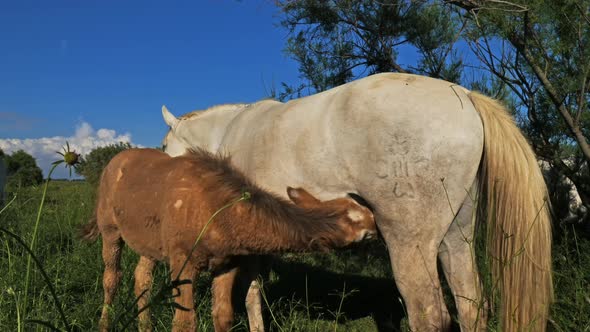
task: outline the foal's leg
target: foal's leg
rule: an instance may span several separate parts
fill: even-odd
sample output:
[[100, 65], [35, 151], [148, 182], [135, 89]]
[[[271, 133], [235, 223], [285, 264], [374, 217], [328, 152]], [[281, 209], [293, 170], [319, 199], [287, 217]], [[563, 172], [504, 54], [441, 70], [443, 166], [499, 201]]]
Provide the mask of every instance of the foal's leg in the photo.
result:
[[439, 252], [439, 256], [445, 275], [453, 294], [458, 312], [459, 320], [462, 331], [486, 331], [486, 320], [487, 308], [483, 300], [479, 275], [476, 268], [476, 264], [473, 239], [474, 235], [473, 203], [470, 197], [467, 197], [442, 242]]
[[193, 297], [193, 283], [198, 273], [195, 267], [189, 260], [183, 270], [178, 274], [186, 259], [186, 255], [176, 255], [170, 260], [171, 274], [171, 278], [175, 278], [178, 276], [178, 281], [191, 281], [179, 286], [177, 290], [175, 290], [175, 303], [186, 309], [175, 309], [172, 332], [189, 331], [196, 331], [196, 320], [195, 307]]
[[104, 300], [101, 317], [99, 324], [99, 331], [107, 331], [110, 324], [109, 315], [109, 311], [115, 297], [122, 273], [120, 265], [121, 251], [124, 243], [117, 229], [113, 228], [105, 228], [102, 233], [103, 239], [102, 255], [105, 267], [103, 275], [103, 280]]
[[[404, 300], [408, 315], [410, 326], [413, 332], [436, 331], [446, 331], [450, 330], [451, 321], [450, 316], [444, 302], [437, 269], [437, 250], [447, 227], [431, 221], [405, 220], [398, 220], [388, 219], [382, 214], [382, 218], [376, 219], [382, 234], [387, 244], [394, 276], [398, 289]], [[400, 224], [418, 229], [400, 228]]]
[[232, 268], [221, 271], [214, 276], [212, 287], [213, 302], [212, 313], [214, 324], [215, 332], [229, 331], [233, 326], [234, 312], [232, 297], [234, 287], [239, 267], [234, 267]]
[[[135, 285], [134, 289], [136, 298], [138, 298], [138, 310], [142, 310], [148, 304], [150, 295], [150, 290], [152, 286], [152, 273], [155, 266], [155, 261], [145, 256], [141, 256], [134, 272], [135, 281]], [[145, 331], [147, 332], [152, 331], [151, 321], [149, 309], [145, 309], [139, 313], [139, 331]]]

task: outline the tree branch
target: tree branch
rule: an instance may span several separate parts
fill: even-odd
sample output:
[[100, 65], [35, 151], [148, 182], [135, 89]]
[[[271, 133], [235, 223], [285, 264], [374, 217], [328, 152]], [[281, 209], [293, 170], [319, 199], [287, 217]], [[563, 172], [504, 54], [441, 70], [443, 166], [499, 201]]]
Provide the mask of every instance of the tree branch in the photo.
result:
[[577, 113], [575, 119], [576, 124], [580, 124], [580, 118], [585, 106], [585, 98], [587, 81], [587, 77], [590, 70], [590, 66], [586, 66], [582, 80], [582, 86], [581, 86], [579, 94], [578, 107]]
[[476, 10], [480, 8], [480, 4], [479, 1], [473, 0], [444, 0], [443, 2], [447, 4], [454, 5], [464, 9], [467, 11], [471, 11]]
[[574, 137], [578, 143], [581, 150], [587, 160], [590, 160], [590, 146], [579, 126], [579, 125], [572, 116], [564, 105], [557, 91], [544, 72], [538, 65], [533, 57], [528, 50], [524, 49], [523, 45], [516, 41], [511, 41], [527, 62], [545, 89], [553, 103], [568, 126]]

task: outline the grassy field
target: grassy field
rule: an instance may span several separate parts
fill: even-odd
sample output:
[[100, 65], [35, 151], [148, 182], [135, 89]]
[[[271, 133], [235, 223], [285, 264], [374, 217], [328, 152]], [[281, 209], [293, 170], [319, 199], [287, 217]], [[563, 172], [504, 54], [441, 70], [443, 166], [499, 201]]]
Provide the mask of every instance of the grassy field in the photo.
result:
[[[29, 320], [36, 320], [48, 323], [60, 329], [66, 328], [50, 291], [54, 288], [67, 322], [75, 330], [96, 330], [102, 301], [102, 260], [100, 254], [100, 241], [90, 244], [77, 240], [78, 227], [89, 219], [93, 210], [93, 190], [84, 182], [55, 181], [50, 183], [40, 221], [34, 250], [53, 287], [48, 286], [39, 268], [31, 263], [30, 284], [25, 301], [25, 285], [28, 255], [23, 246], [6, 233], [0, 233], [0, 331], [18, 331], [45, 330], [49, 328]], [[265, 306], [265, 321], [270, 331], [408, 331], [403, 304], [392, 280], [386, 249], [382, 242], [377, 241], [358, 248], [330, 254], [290, 254], [269, 258], [272, 268], [264, 283], [264, 298], [271, 306]], [[587, 235], [570, 228], [557, 228], [554, 248], [556, 301], [552, 308], [550, 328], [555, 331], [590, 331], [590, 242]], [[0, 226], [18, 236], [30, 245], [42, 194], [42, 187], [20, 190], [16, 199], [0, 216]], [[129, 322], [131, 331], [136, 329], [133, 287], [133, 269], [138, 257], [127, 249], [123, 256], [123, 278], [114, 307], [114, 316], [118, 317], [118, 330]], [[210, 276], [204, 273], [197, 283], [199, 325], [201, 331], [213, 331], [210, 310]], [[163, 302], [152, 310], [156, 331], [169, 331], [173, 309]], [[154, 293], [166, 285], [167, 269], [161, 264], [156, 271]], [[237, 316], [235, 331], [247, 331], [246, 318], [242, 308]]]

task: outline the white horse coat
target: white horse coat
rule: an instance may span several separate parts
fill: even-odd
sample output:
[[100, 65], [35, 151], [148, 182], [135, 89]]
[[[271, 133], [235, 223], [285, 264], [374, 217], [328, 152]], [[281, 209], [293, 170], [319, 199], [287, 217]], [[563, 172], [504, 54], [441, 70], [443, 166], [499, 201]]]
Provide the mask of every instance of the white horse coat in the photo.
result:
[[[532, 180], [522, 179], [519, 173], [514, 178], [526, 187], [531, 180], [543, 190], [545, 184], [537, 179], [538, 166], [529, 162], [531, 152], [520, 146], [524, 140], [513, 124], [500, 125], [504, 111], [491, 101], [451, 83], [421, 76], [388, 73], [370, 76], [318, 94], [284, 103], [268, 100], [249, 105], [225, 105], [176, 118], [163, 107], [164, 120], [171, 128], [164, 141], [165, 151], [172, 155], [182, 154], [190, 147], [202, 147], [209, 150], [230, 153], [234, 164], [262, 186], [284, 197], [286, 185], [304, 187], [322, 200], [330, 199], [352, 193], [362, 196], [373, 206], [378, 226], [388, 246], [395, 279], [399, 290], [405, 301], [412, 329], [417, 331], [449, 329], [450, 317], [443, 301], [436, 264], [437, 257], [441, 259], [445, 274], [454, 294], [462, 330], [473, 330], [485, 326], [485, 304], [482, 297], [471, 242], [473, 236], [472, 205], [477, 189], [477, 175], [481, 162], [502, 176], [510, 167], [505, 168], [508, 152], [496, 148], [505, 144], [514, 148], [518, 162], [513, 173], [522, 170], [531, 173]], [[522, 310], [523, 314], [514, 319], [504, 317], [503, 325], [506, 331], [532, 324], [543, 330], [550, 295], [538, 298], [540, 303], [525, 305], [528, 299], [512, 299], [512, 303], [501, 302], [506, 310]], [[535, 286], [550, 294], [550, 265], [534, 261], [542, 266], [544, 278]], [[525, 201], [537, 201], [524, 209], [543, 208], [542, 195], [526, 193]], [[547, 219], [543, 210], [541, 235], [533, 233], [550, 251], [550, 240], [545, 239]], [[483, 158], [485, 120], [490, 123], [489, 130], [497, 130], [498, 134], [486, 131], [485, 144], [490, 146], [489, 163]], [[543, 261], [550, 258], [546, 247], [541, 253]], [[534, 224], [529, 220], [520, 222], [524, 228]], [[518, 145], [504, 136], [518, 140]], [[489, 182], [480, 176], [485, 187]], [[484, 106], [476, 108], [477, 100]], [[496, 158], [494, 153], [504, 154]]]
[[[558, 184], [569, 188], [567, 197], [568, 201], [568, 213], [562, 220], [562, 222], [573, 223], [583, 222], [587, 213], [587, 208], [583, 204], [583, 203], [576, 186], [571, 179], [566, 176], [562, 176], [559, 180]], [[539, 165], [542, 171], [547, 178], [551, 181], [549, 177], [551, 176], [552, 167], [550, 163], [544, 160], [540, 160]], [[572, 160], [566, 158], [565, 162], [569, 167], [574, 160]]]

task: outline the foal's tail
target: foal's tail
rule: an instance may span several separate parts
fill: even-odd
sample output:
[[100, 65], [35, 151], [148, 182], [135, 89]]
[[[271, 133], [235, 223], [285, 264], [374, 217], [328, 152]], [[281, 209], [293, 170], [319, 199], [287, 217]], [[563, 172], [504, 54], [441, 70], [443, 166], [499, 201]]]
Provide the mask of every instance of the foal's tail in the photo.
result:
[[501, 296], [500, 300], [502, 331], [545, 331], [549, 307], [553, 297], [551, 258], [551, 225], [546, 186], [533, 151], [507, 111], [499, 102], [472, 91], [469, 96], [482, 119], [484, 130], [484, 152], [479, 177], [488, 232], [487, 249], [492, 261], [492, 271], [494, 291], [498, 290]]
[[100, 235], [100, 232], [98, 228], [96, 214], [89, 220], [89, 222], [81, 226], [79, 231], [79, 235], [81, 239], [85, 241], [92, 242], [96, 240]]

